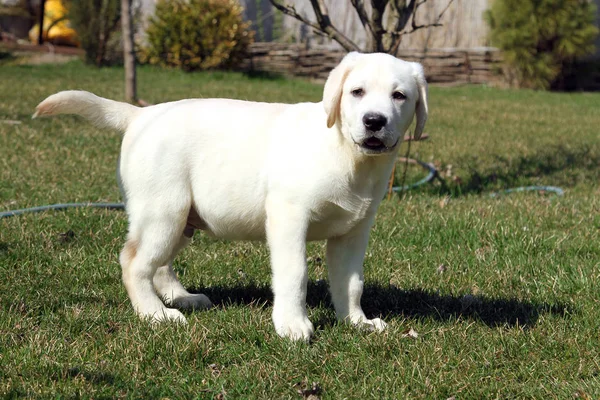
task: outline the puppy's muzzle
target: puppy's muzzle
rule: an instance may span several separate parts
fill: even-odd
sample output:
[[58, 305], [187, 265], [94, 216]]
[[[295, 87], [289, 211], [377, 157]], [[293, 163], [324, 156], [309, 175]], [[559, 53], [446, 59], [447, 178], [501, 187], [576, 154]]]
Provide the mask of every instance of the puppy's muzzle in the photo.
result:
[[387, 123], [387, 119], [384, 115], [377, 113], [366, 113], [363, 117], [362, 121], [366, 129], [372, 132], [377, 132], [381, 130]]
[[397, 142], [390, 146], [386, 146], [385, 139], [382, 137], [385, 136], [385, 132], [381, 132], [386, 125], [388, 121], [386, 117], [379, 113], [371, 112], [365, 114], [362, 119], [363, 124], [366, 129], [368, 136], [359, 145], [362, 151], [368, 154], [376, 154], [385, 153], [393, 149], [397, 143]]

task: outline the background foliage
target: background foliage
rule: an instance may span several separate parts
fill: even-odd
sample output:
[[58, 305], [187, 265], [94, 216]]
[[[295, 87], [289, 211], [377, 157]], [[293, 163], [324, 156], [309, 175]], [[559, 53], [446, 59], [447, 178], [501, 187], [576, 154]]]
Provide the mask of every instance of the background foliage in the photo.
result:
[[141, 60], [153, 64], [180, 68], [186, 71], [234, 67], [240, 62], [253, 38], [253, 32], [249, 30], [250, 23], [242, 21], [242, 8], [236, 0], [160, 0], [156, 4], [155, 14], [150, 19], [147, 31], [147, 44], [141, 54]]
[[588, 0], [494, 0], [490, 9], [486, 14], [486, 19], [490, 26], [492, 44], [502, 49], [506, 64], [505, 73], [510, 82], [516, 86], [540, 89], [563, 86], [563, 78], [571, 72], [570, 68], [575, 60], [594, 51], [593, 43], [599, 29], [594, 25], [596, 16], [596, 8], [593, 2]]
[[85, 61], [98, 67], [117, 62], [122, 61], [122, 46], [120, 42], [120, 27], [121, 5], [120, 0], [72, 0], [67, 3], [68, 13], [67, 17], [70, 21], [72, 26], [77, 33], [81, 46], [85, 51]]

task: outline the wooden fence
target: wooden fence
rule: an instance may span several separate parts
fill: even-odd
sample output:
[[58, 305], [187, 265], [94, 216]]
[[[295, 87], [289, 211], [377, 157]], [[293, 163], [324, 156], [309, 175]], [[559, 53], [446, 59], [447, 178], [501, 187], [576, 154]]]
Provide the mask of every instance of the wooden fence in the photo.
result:
[[[416, 61], [423, 64], [428, 82], [440, 84], [451, 85], [470, 83], [497, 83], [501, 81], [501, 77], [496, 73], [501, 61], [500, 51], [493, 48], [478, 48], [474, 49], [430, 49], [426, 51], [405, 49], [399, 51], [398, 57], [408, 61]], [[339, 63], [346, 52], [329, 48], [308, 48], [299, 44], [265, 43], [255, 43], [250, 48], [248, 57], [242, 66], [243, 70], [277, 73], [285, 75], [305, 77], [319, 81], [324, 81], [333, 67]]]

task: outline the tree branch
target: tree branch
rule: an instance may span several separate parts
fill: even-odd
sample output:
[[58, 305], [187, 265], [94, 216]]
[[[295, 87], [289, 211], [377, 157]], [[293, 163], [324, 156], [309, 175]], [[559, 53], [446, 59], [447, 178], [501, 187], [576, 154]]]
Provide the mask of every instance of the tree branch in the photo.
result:
[[398, 31], [390, 33], [394, 36], [393, 45], [390, 49], [389, 53], [395, 55], [401, 42], [402, 36], [412, 33], [420, 29], [426, 28], [444, 26], [440, 22], [443, 16], [450, 6], [455, 0], [449, 0], [446, 6], [438, 16], [434, 22], [430, 24], [416, 25], [416, 12], [419, 7], [428, 0], [415, 1], [417, 0], [412, 0], [411, 3], [413, 9], [412, 13], [411, 30], [405, 31]]
[[290, 16], [318, 31], [325, 33], [330, 38], [337, 42], [348, 51], [360, 51], [360, 48], [351, 40], [334, 27], [330, 20], [327, 8], [322, 0], [310, 0], [317, 18], [317, 23], [311, 21], [298, 13], [293, 5], [285, 5], [276, 0], [269, 0], [273, 6], [285, 14]]
[[353, 41], [343, 34], [336, 28], [333, 25], [329, 17], [328, 9], [323, 0], [310, 0], [321, 30], [329, 35], [332, 39], [336, 41], [349, 51], [360, 51], [360, 48]]
[[412, 25], [412, 30], [404, 33], [402, 34], [409, 34], [419, 29], [424, 28], [440, 26], [443, 26], [439, 22], [454, 0], [449, 0], [446, 6], [439, 15], [434, 23], [430, 24], [418, 25], [417, 26], [415, 21], [416, 11], [419, 6], [427, 1], [428, 0], [422, 0], [421, 2], [416, 4], [415, 7], [413, 14]]
[[372, 12], [370, 22], [372, 27], [374, 46], [371, 46], [370, 51], [376, 51], [381, 52], [385, 51], [383, 44], [383, 37], [386, 32], [385, 28], [383, 26], [383, 17], [388, 0], [371, 0]]
[[374, 32], [374, 28], [371, 23], [371, 21], [368, 16], [366, 10], [365, 6], [362, 0], [351, 0], [351, 2], [357, 13], [362, 24], [364, 28], [369, 30], [372, 35]]
[[319, 25], [305, 18], [296, 11], [294, 5], [284, 5], [279, 3], [275, 0], [269, 0], [272, 5], [277, 9], [287, 15], [292, 17], [309, 26], [316, 30], [320, 30]]
[[396, 0], [391, 3], [393, 9], [397, 17], [396, 20], [396, 24], [394, 28], [394, 32], [399, 32], [403, 30], [408, 22], [411, 16], [415, 13], [418, 6], [426, 2], [428, 0], [423, 0], [417, 4], [416, 0], [411, 0], [407, 6], [406, 0], [402, 1], [402, 5], [399, 4], [400, 2]]
[[390, 36], [389, 45], [386, 51], [391, 54], [395, 54], [401, 42], [402, 36], [401, 32], [403, 31], [411, 17], [419, 6], [428, 0], [423, 0], [418, 4], [416, 0], [412, 0], [407, 4], [407, 0], [393, 0], [390, 4], [392, 15], [396, 22], [392, 32], [387, 32]]
[[[403, 36], [414, 32], [420, 29], [441, 26], [440, 20], [455, 0], [449, 0], [446, 6], [433, 23], [418, 25], [415, 17], [418, 9], [429, 0], [370, 0], [371, 8], [371, 13], [369, 17], [364, 0], [350, 0], [358, 15], [362, 25], [368, 33], [369, 42], [364, 50], [384, 52], [391, 54], [396, 54]], [[268, 0], [276, 9], [310, 27], [317, 33], [324, 35], [337, 42], [348, 51], [361, 51], [358, 45], [336, 28], [331, 21], [327, 7], [324, 0], [310, 0], [317, 21], [312, 21], [298, 13], [293, 4], [284, 4], [284, 0]], [[387, 6], [390, 7], [391, 20], [387, 20], [386, 25], [394, 25], [391, 31], [386, 30], [383, 20]], [[411, 24], [408, 31], [407, 27], [410, 20]]]

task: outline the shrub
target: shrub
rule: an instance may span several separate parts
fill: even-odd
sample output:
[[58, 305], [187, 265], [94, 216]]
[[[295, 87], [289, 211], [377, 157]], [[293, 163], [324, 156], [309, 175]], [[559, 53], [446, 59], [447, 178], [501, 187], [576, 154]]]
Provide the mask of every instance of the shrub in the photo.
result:
[[491, 9], [486, 12], [486, 19], [490, 27], [490, 38], [492, 43], [503, 51], [505, 63], [504, 71], [510, 83], [522, 87], [541, 89], [560, 86], [563, 78], [576, 58], [592, 53], [594, 49], [593, 43], [599, 29], [594, 25], [596, 8], [590, 0], [495, 0], [492, 4]]
[[71, 25], [75, 30], [81, 46], [85, 51], [85, 56], [86, 62], [99, 66], [105, 65], [122, 60], [122, 53], [119, 40], [120, 26], [121, 5], [120, 0], [72, 0], [68, 2], [68, 11], [67, 18], [71, 21]]
[[232, 68], [239, 64], [243, 58], [248, 46], [252, 41], [252, 32], [248, 30], [250, 24], [243, 21], [242, 14], [242, 8], [236, 0], [158, 0], [156, 4], [155, 15], [150, 18], [147, 32], [147, 45], [142, 51], [140, 59], [148, 63], [176, 67], [188, 71], [201, 69]]

